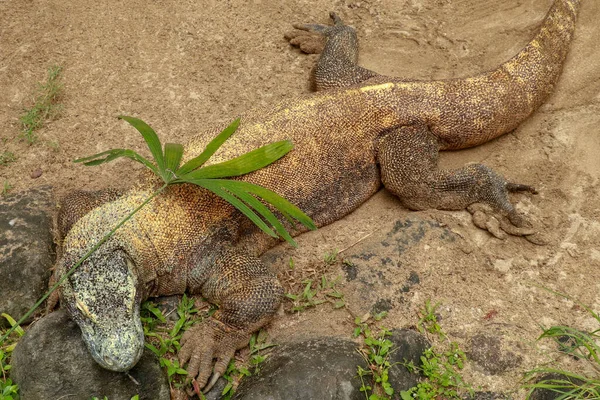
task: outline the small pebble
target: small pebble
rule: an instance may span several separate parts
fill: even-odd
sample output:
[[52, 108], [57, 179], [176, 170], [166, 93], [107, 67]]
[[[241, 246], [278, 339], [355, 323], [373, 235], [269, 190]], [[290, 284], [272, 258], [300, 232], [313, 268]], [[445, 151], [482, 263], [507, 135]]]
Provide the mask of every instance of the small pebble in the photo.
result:
[[42, 174], [43, 173], [41, 169], [39, 168], [37, 169], [36, 169], [31, 173], [31, 177], [32, 179], [36, 179], [40, 177]]

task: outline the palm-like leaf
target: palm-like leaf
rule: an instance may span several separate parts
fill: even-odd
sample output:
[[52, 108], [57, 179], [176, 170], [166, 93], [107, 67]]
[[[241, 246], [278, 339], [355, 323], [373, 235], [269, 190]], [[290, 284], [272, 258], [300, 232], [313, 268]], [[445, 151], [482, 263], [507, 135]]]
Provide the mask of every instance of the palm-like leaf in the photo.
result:
[[209, 143], [203, 152], [198, 156], [187, 162], [180, 168], [179, 173], [182, 175], [186, 174], [202, 166], [223, 144], [237, 129], [240, 123], [240, 119], [239, 118], [235, 120]]
[[287, 154], [293, 147], [292, 142], [284, 140], [266, 145], [230, 160], [205, 167], [201, 167], [238, 128], [241, 120], [237, 119], [211, 141], [203, 152], [180, 167], [184, 149], [182, 145], [173, 143], [165, 144], [163, 153], [160, 140], [151, 127], [141, 120], [133, 117], [120, 116], [119, 118], [128, 122], [138, 130], [146, 142], [155, 160], [155, 164], [130, 149], [118, 149], [110, 150], [91, 156], [75, 160], [87, 166], [98, 165], [108, 162], [120, 157], [126, 157], [143, 164], [164, 180], [165, 184], [190, 183], [203, 187], [227, 201], [255, 223], [261, 230], [273, 237], [280, 236], [294, 246], [297, 245], [283, 225], [264, 203], [269, 204], [278, 211], [292, 224], [296, 220], [311, 230], [316, 228], [312, 220], [298, 208], [275, 192], [248, 182], [216, 178], [236, 177], [258, 170], [274, 162]]

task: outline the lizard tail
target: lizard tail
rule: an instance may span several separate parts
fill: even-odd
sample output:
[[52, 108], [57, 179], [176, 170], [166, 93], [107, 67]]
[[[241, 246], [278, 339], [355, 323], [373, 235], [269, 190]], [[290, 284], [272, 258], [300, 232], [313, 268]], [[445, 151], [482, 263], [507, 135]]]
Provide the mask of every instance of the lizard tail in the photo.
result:
[[537, 34], [524, 49], [508, 61], [502, 64], [490, 74], [499, 74], [508, 75], [516, 86], [512, 89], [520, 89], [518, 94], [526, 96], [527, 106], [522, 110], [528, 115], [541, 105], [546, 98], [551, 94], [562, 70], [563, 64], [569, 49], [581, 0], [555, 0], [555, 1], [545, 18]]
[[552, 92], [560, 76], [573, 34], [577, 15], [581, 0], [555, 0], [535, 37], [515, 56], [492, 71], [473, 77], [446, 81], [440, 86], [450, 92], [457, 93], [456, 97], [473, 107], [460, 107], [460, 113], [450, 110], [437, 121], [432, 117], [433, 123], [426, 121], [434, 133], [440, 140], [442, 150], [465, 148], [478, 145], [513, 130], [539, 107]]

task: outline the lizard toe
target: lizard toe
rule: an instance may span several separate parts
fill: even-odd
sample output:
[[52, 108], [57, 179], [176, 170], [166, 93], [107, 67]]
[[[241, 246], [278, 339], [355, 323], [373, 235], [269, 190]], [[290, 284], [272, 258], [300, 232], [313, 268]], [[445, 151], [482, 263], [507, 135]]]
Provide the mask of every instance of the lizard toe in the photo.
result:
[[325, 41], [324, 37], [318, 34], [313, 33], [302, 30], [295, 30], [297, 31], [292, 31], [285, 34], [284, 37], [289, 41], [291, 45], [299, 48], [303, 52], [307, 54], [320, 54], [323, 50], [325, 45]]
[[507, 216], [495, 210], [489, 205], [482, 203], [475, 203], [468, 206], [467, 209], [472, 215], [473, 223], [478, 227], [487, 231], [495, 237], [499, 239], [506, 239], [508, 235], [517, 236], [526, 236], [535, 234], [536, 232], [531, 223], [522, 215], [514, 211]]
[[[179, 355], [180, 365], [188, 363], [187, 367], [188, 377], [187, 382], [192, 384], [195, 392], [202, 391], [207, 392], [213, 386], [217, 379], [225, 373], [228, 365], [238, 348], [246, 346], [251, 335], [246, 332], [227, 325], [211, 317], [203, 323], [190, 328], [182, 337], [181, 341], [182, 345]], [[216, 362], [213, 369], [213, 362], [216, 358]], [[213, 376], [209, 383], [211, 375]]]

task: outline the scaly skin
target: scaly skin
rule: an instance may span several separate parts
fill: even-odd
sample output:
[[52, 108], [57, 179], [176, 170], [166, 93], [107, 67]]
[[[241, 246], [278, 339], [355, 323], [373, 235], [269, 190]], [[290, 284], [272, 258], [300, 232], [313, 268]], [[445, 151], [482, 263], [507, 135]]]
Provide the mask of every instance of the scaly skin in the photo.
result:
[[[245, 175], [241, 179], [272, 189], [304, 210], [320, 227], [339, 219], [359, 206], [384, 185], [411, 208], [458, 209], [483, 203], [474, 216], [477, 224], [498, 235], [497, 224], [490, 222], [490, 209], [511, 234], [532, 234], [508, 200], [508, 191], [534, 190], [527, 186], [509, 183], [485, 166], [475, 165], [452, 171], [437, 170], [437, 151], [479, 145], [513, 129], [536, 109], [552, 91], [560, 73], [573, 31], [579, 0], [556, 0], [535, 38], [519, 54], [493, 71], [470, 78], [439, 81], [409, 81], [384, 77], [356, 65], [357, 43], [354, 31], [333, 15], [335, 26], [301, 25], [301, 31], [288, 36], [293, 44], [303, 47], [311, 38], [305, 31], [317, 32], [327, 38], [315, 75], [317, 93], [288, 99], [272, 107], [254, 109], [242, 115], [240, 128], [211, 159], [211, 163], [227, 160], [258, 147], [282, 139], [292, 140], [296, 148], [282, 159], [261, 170]], [[213, 359], [215, 376], [222, 374], [236, 349], [245, 346], [251, 333], [270, 321], [280, 303], [282, 290], [274, 274], [256, 257], [275, 244], [229, 204], [197, 186], [183, 185], [170, 187], [138, 213], [80, 267], [61, 288], [61, 300], [80, 327], [92, 356], [104, 367], [122, 372], [133, 367], [141, 355], [144, 339], [139, 316], [140, 302], [147, 297], [187, 292], [199, 293], [221, 307], [209, 321], [187, 331], [179, 357], [202, 388], [210, 376]], [[65, 239], [56, 274], [63, 274], [95, 243], [161, 184], [153, 178], [148, 178], [125, 194], [90, 195], [80, 192], [71, 196], [58, 218]], [[213, 129], [195, 137], [186, 148], [186, 159], [198, 155], [219, 130]], [[109, 200], [98, 207], [98, 198]]]

